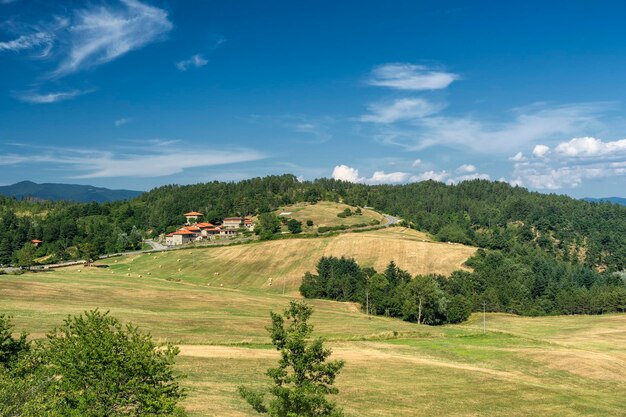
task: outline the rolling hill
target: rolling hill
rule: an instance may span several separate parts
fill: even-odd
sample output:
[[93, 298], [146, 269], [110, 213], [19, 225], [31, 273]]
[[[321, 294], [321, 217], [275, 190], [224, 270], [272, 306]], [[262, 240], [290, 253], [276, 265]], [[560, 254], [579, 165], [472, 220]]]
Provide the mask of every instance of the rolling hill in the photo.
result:
[[[316, 334], [326, 338], [335, 358], [343, 359], [347, 364], [335, 383], [340, 393], [336, 398], [348, 417], [375, 417], [409, 415], [502, 416], [617, 416], [622, 414], [626, 387], [626, 356], [622, 347], [626, 341], [626, 314], [532, 318], [493, 313], [487, 313], [487, 335], [482, 335], [482, 315], [476, 314], [465, 324], [431, 327], [378, 316], [365, 316], [354, 304], [310, 299], [315, 311], [312, 319]], [[26, 330], [35, 338], [39, 338], [69, 315], [97, 307], [125, 321], [131, 321], [158, 339], [176, 343], [182, 351], [176, 361], [176, 369], [187, 376], [182, 382], [189, 395], [183, 404], [191, 417], [215, 416], [251, 417], [257, 414], [238, 396], [237, 387], [242, 384], [257, 388], [268, 385], [265, 369], [275, 365], [278, 358], [265, 329], [270, 323], [269, 312], [282, 310], [293, 296], [259, 289], [260, 280], [254, 280], [238, 289], [206, 285], [206, 280], [214, 278], [210, 272], [201, 272], [208, 262], [202, 264], [194, 280], [181, 275], [179, 281], [164, 279], [156, 274], [139, 276], [136, 271], [157, 267], [171, 252], [156, 257], [123, 257], [111, 268], [70, 268], [48, 272], [0, 277], [0, 314], [12, 314], [17, 331]], [[181, 268], [188, 268], [193, 260], [181, 256]], [[197, 255], [212, 253], [213, 249], [197, 249]]]
[[297, 238], [230, 246], [179, 250], [109, 259], [103, 262], [109, 265], [112, 273], [139, 274], [168, 279], [177, 279], [196, 284], [251, 289], [266, 289], [273, 292], [297, 291], [304, 273], [315, 270], [316, 263], [322, 256], [353, 257], [362, 265], [382, 271], [392, 259], [399, 267], [407, 270], [412, 274], [422, 274], [435, 273], [447, 275], [463, 267], [463, 263], [475, 252], [476, 248], [468, 246], [436, 242], [431, 241], [426, 234], [405, 228], [393, 227], [370, 232], [346, 233], [335, 236], [316, 238]]
[[45, 183], [39, 184], [29, 181], [23, 181], [12, 185], [4, 186], [0, 186], [0, 195], [17, 198], [17, 199], [32, 198], [37, 200], [41, 200], [85, 202], [96, 202], [100, 203], [117, 201], [122, 200], [129, 200], [137, 197], [143, 192], [128, 190], [115, 190], [87, 185]]

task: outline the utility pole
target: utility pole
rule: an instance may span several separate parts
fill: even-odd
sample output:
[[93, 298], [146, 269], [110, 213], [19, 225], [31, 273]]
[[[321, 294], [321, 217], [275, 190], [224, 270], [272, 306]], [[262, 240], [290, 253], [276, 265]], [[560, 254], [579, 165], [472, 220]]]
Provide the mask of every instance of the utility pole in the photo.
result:
[[367, 289], [366, 292], [366, 314], [369, 315], [369, 289]]
[[486, 302], [483, 302], [483, 334], [486, 335]]

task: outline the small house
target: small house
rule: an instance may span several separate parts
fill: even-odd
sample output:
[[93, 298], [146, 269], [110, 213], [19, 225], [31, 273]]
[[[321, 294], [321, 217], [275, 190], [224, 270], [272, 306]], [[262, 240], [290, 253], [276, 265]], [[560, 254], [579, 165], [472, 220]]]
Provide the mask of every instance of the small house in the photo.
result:
[[186, 229], [181, 229], [167, 235], [166, 236], [166, 246], [177, 246], [186, 244], [192, 241], [196, 236], [193, 232]]
[[204, 216], [203, 215], [203, 213], [192, 211], [190, 212], [184, 214], [184, 215], [186, 218], [186, 224], [195, 224], [197, 221], [198, 217]]

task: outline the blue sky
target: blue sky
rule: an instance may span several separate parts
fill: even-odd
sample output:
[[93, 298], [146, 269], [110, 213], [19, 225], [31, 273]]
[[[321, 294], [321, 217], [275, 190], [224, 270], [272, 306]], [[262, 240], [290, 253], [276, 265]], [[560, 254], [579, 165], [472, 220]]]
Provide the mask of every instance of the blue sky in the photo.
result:
[[623, 116], [626, 93], [626, 7], [618, 2], [570, 2], [546, 6], [543, 2], [498, 2], [394, 1], [241, 2], [132, 0], [83, 2], [0, 0], [0, 185], [27, 179], [39, 182], [71, 182], [118, 188], [147, 189], [163, 184], [242, 179], [270, 174], [292, 173], [303, 178], [333, 177], [363, 183], [401, 183], [431, 179], [452, 183], [478, 177], [504, 181], [544, 192], [566, 193], [576, 197], [626, 195], [626, 121]]

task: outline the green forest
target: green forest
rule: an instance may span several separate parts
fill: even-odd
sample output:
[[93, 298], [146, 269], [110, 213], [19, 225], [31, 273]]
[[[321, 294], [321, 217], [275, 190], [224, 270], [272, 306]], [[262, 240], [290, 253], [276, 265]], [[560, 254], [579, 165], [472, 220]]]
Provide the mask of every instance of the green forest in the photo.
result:
[[300, 182], [293, 174], [250, 179], [239, 182], [213, 182], [186, 186], [168, 185], [151, 190], [130, 201], [100, 204], [96, 203], [40, 202], [0, 198], [0, 265], [17, 262], [16, 256], [32, 238], [44, 241], [36, 256], [52, 255], [49, 261], [78, 258], [81, 245], [92, 245], [90, 249], [99, 254], [135, 249], [141, 244], [141, 239], [172, 230], [183, 222], [182, 213], [193, 209], [203, 212], [207, 221], [214, 222], [231, 215], [253, 215], [274, 210], [281, 206], [299, 202], [340, 201], [357, 206], [368, 206], [405, 219], [411, 227], [428, 232], [441, 240], [475, 245], [482, 248], [511, 252], [516, 245], [540, 249], [555, 258], [574, 265], [585, 265], [601, 271], [621, 271], [626, 269], [626, 207], [608, 203], [590, 203], [559, 195], [538, 193], [504, 183], [475, 180], [452, 185], [431, 181], [402, 185], [381, 185], [373, 186], [326, 179]]
[[[532, 315], [571, 313], [599, 313], [624, 310], [626, 255], [626, 207], [608, 203], [590, 203], [560, 195], [536, 193], [500, 182], [474, 180], [452, 185], [431, 181], [402, 185], [363, 185], [327, 179], [300, 182], [292, 174], [251, 179], [239, 182], [213, 182], [188, 186], [168, 185], [154, 189], [130, 201], [98, 204], [93, 203], [46, 202], [0, 198], [0, 265], [28, 266], [36, 258], [49, 263], [141, 248], [142, 239], [173, 230], [184, 221], [182, 213], [192, 210], [204, 212], [206, 221], [217, 222], [227, 216], [264, 214], [285, 205], [301, 202], [334, 201], [362, 207], [368, 206], [404, 219], [404, 225], [432, 234], [438, 240], [474, 245], [482, 249], [466, 263], [474, 272], [458, 271], [448, 278], [424, 277], [443, 294], [447, 304], [456, 303], [464, 309], [478, 310], [486, 302], [490, 310]], [[370, 307], [372, 314], [386, 314], [435, 324], [459, 320], [442, 311], [418, 317], [401, 309], [403, 294], [410, 294], [409, 277], [399, 270], [400, 281], [391, 278], [388, 272], [382, 274], [356, 269], [350, 282], [331, 285], [343, 289], [339, 292], [326, 292], [323, 271], [318, 271], [318, 280], [305, 279], [305, 296], [355, 301], [365, 304], [363, 288], [366, 276], [384, 288], [382, 299], [372, 293]], [[43, 244], [37, 248], [29, 242], [33, 239], [43, 240]]]

